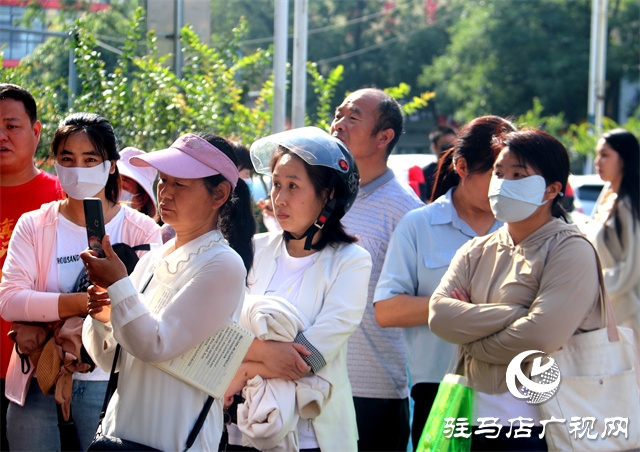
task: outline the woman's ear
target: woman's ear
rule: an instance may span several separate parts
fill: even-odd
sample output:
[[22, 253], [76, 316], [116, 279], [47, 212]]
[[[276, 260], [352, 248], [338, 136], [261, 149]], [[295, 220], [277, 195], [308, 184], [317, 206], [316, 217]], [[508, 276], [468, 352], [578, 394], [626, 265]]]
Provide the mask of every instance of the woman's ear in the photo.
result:
[[454, 168], [459, 177], [462, 179], [466, 178], [468, 175], [468, 168], [465, 157], [457, 157], [454, 163]]
[[549, 200], [551, 201], [557, 197], [558, 195], [562, 190], [562, 184], [558, 181], [552, 183], [546, 187], [544, 197], [543, 195], [543, 200]]
[[333, 188], [330, 194], [330, 196], [326, 197], [325, 198], [325, 203], [329, 201], [328, 200], [334, 197], [335, 195], [335, 188]]
[[110, 169], [109, 174], [114, 174], [116, 169], [116, 160], [110, 160], [111, 165]]
[[230, 196], [232, 191], [231, 184], [225, 180], [215, 187], [212, 194], [213, 198], [213, 203], [212, 207], [215, 209], [219, 209], [226, 201]]

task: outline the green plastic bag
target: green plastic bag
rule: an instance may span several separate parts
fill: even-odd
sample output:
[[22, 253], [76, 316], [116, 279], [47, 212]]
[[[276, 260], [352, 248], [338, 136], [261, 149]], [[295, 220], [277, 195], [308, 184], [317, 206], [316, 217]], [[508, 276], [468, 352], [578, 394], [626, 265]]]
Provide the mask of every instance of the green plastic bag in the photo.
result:
[[[472, 389], [468, 387], [466, 377], [453, 374], [446, 374], [439, 386], [438, 391], [417, 447], [417, 452], [468, 452], [471, 448], [472, 402], [473, 395]], [[465, 435], [454, 436], [460, 432], [452, 429], [451, 425], [457, 425], [457, 419], [466, 418], [467, 428]], [[449, 421], [449, 426], [445, 432], [447, 424], [446, 418], [454, 418]]]

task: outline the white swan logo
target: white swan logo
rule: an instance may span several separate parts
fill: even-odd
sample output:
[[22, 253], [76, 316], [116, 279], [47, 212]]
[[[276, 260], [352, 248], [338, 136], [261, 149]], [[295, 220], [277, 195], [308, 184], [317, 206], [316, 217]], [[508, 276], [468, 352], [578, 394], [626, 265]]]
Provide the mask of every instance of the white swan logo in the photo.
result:
[[[506, 372], [506, 381], [508, 389], [513, 396], [522, 399], [528, 399], [526, 403], [533, 404], [539, 404], [548, 400], [554, 395], [559, 386], [561, 378], [559, 367], [553, 358], [543, 352], [536, 350], [529, 350], [519, 354], [510, 362]], [[534, 357], [530, 380], [522, 371], [521, 365], [525, 358], [533, 354], [539, 354], [543, 356]], [[516, 379], [523, 386], [520, 391], [517, 386]], [[545, 361], [543, 364], [543, 357]]]

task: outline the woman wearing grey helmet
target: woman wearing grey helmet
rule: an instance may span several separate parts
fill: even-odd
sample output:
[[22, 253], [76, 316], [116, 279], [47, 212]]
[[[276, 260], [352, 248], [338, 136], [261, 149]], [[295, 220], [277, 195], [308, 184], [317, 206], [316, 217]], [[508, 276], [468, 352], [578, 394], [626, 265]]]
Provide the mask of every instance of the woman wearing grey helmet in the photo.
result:
[[[343, 143], [316, 127], [305, 127], [275, 134], [256, 141], [250, 148], [255, 171], [272, 176], [271, 197], [275, 215], [284, 231], [255, 235], [255, 264], [248, 278], [248, 289], [240, 322], [257, 336], [227, 393], [227, 405], [240, 389], [245, 400], [237, 409], [237, 424], [230, 424], [227, 450], [273, 449], [290, 450], [357, 450], [357, 428], [346, 364], [347, 340], [360, 323], [365, 307], [371, 260], [369, 254], [354, 243], [356, 238], [345, 233], [340, 220], [353, 203], [358, 191], [358, 172], [353, 158]], [[314, 393], [314, 402], [306, 405], [302, 400]], [[258, 399], [256, 392], [273, 395]], [[279, 328], [259, 328], [276, 323]], [[273, 422], [271, 430], [266, 425]]]

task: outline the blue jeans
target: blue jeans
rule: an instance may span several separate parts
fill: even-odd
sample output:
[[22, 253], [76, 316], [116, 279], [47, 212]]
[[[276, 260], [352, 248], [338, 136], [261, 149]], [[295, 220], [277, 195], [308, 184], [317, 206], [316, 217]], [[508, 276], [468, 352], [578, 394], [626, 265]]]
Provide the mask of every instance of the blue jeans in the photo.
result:
[[[20, 406], [11, 402], [7, 414], [7, 434], [11, 451], [49, 451], [60, 450], [60, 436], [58, 428], [58, 421], [54, 396], [43, 396], [36, 379], [32, 379], [24, 406]], [[96, 431], [107, 385], [107, 381], [80, 381], [74, 380], [71, 409], [77, 428], [82, 448], [86, 449], [92, 441]]]

